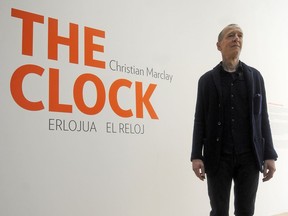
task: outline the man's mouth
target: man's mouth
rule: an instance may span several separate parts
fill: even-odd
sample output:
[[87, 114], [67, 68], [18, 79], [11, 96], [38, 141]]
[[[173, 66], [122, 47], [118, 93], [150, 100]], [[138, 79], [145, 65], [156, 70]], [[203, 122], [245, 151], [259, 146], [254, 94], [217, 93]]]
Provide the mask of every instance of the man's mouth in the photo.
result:
[[240, 45], [235, 44], [230, 47], [239, 47], [240, 49]]

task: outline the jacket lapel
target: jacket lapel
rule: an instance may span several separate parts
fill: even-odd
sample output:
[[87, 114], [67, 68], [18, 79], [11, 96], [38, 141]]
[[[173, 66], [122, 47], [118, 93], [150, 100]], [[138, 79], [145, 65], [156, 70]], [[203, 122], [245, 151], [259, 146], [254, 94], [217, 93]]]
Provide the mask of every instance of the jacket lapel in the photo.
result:
[[252, 103], [252, 101], [254, 94], [254, 82], [253, 73], [249, 68], [248, 66], [241, 62], [243, 70], [243, 73], [246, 84], [248, 90], [249, 102]]
[[221, 66], [219, 63], [217, 66], [213, 68], [213, 70], [212, 74], [213, 80], [217, 90], [219, 97], [220, 101], [222, 101], [222, 97], [221, 82], [220, 72]]

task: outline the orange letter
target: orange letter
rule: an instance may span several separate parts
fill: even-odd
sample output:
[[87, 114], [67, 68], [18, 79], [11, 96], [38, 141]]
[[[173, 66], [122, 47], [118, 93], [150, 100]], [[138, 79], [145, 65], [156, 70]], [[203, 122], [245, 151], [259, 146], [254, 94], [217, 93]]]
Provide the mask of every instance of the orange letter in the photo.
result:
[[44, 109], [43, 103], [40, 101], [36, 102], [32, 102], [30, 101], [24, 96], [22, 87], [25, 76], [31, 73], [38, 74], [36, 75], [42, 76], [44, 69], [36, 65], [32, 65], [28, 64], [20, 67], [15, 71], [11, 78], [10, 86], [10, 90], [15, 102], [21, 107], [28, 110], [35, 111], [41, 110]]
[[19, 18], [23, 20], [22, 29], [22, 54], [24, 55], [28, 55], [32, 56], [33, 54], [33, 23], [36, 22], [44, 24], [44, 16], [38, 15], [39, 14], [30, 13], [25, 11], [19, 10], [12, 8], [11, 11], [11, 16]]
[[69, 34], [70, 34], [69, 38], [58, 36], [58, 19], [48, 18], [48, 57], [49, 59], [58, 60], [58, 44], [60, 44], [69, 46], [69, 62], [72, 63], [78, 64], [78, 25], [76, 24], [70, 23], [69, 28], [70, 26], [70, 29]]
[[[75, 82], [74, 87], [74, 92], [73, 90], [75, 103], [79, 110], [84, 113], [88, 115], [91, 115], [99, 113], [103, 108], [105, 103], [105, 89], [103, 84], [101, 80], [96, 76], [92, 74], [83, 74], [79, 76]], [[91, 81], [95, 86], [97, 90], [97, 99], [95, 105], [92, 107], [87, 107], [84, 100], [83, 95], [83, 90], [84, 86], [87, 81]]]
[[147, 89], [143, 97], [142, 87], [142, 83], [140, 82], [136, 82], [136, 117], [139, 118], [143, 118], [143, 105], [145, 105], [149, 114], [152, 119], [158, 119], [158, 117], [151, 104], [149, 100], [151, 96], [157, 85], [155, 84], [150, 84]]
[[103, 61], [97, 60], [93, 58], [93, 51], [104, 52], [104, 46], [96, 44], [93, 43], [93, 38], [94, 36], [98, 37], [105, 38], [105, 32], [101, 30], [89, 28], [90, 27], [85, 27], [84, 31], [85, 43], [85, 51], [84, 49], [85, 55], [85, 65], [99, 68], [105, 69], [105, 61]]
[[120, 87], [125, 86], [129, 88], [131, 87], [132, 83], [131, 81], [124, 79], [121, 79], [114, 81], [110, 88], [109, 95], [109, 97], [110, 105], [114, 112], [118, 115], [122, 117], [129, 117], [133, 116], [131, 109], [127, 110], [123, 110], [119, 105], [117, 98], [117, 94]]
[[59, 104], [59, 70], [57, 69], [50, 68], [49, 71], [49, 111], [60, 112], [72, 113], [72, 105], [64, 104]]

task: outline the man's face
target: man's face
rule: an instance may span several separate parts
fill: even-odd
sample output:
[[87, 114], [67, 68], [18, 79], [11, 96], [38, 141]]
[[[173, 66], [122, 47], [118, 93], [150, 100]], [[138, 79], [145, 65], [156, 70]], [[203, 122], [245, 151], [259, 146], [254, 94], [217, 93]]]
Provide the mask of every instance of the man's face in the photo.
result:
[[222, 53], [222, 56], [227, 57], [225, 58], [234, 57], [238, 57], [240, 54], [242, 47], [243, 37], [243, 33], [240, 27], [236, 26], [229, 26], [231, 27], [226, 27], [223, 31], [222, 35], [222, 39], [218, 42], [217, 41], [217, 46], [218, 50]]

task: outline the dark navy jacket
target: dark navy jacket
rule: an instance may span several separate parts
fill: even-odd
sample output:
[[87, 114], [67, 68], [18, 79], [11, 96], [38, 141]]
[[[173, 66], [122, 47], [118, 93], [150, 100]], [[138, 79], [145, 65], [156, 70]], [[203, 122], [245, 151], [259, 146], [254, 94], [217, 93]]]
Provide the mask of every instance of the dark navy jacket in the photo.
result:
[[[194, 125], [191, 159], [203, 159], [205, 166], [205, 170], [207, 173], [211, 173], [217, 170], [218, 164], [221, 154], [221, 149], [223, 134], [223, 114], [220, 71], [222, 66], [219, 63], [213, 70], [209, 71], [200, 77], [198, 84], [198, 89]], [[253, 143], [253, 151], [255, 154], [255, 158], [260, 171], [263, 171], [263, 166], [264, 160], [271, 159], [276, 160], [278, 156], [273, 146], [271, 132], [267, 110], [267, 106], [265, 88], [263, 78], [258, 70], [240, 62], [248, 91], [250, 119], [251, 137], [251, 143]]]

